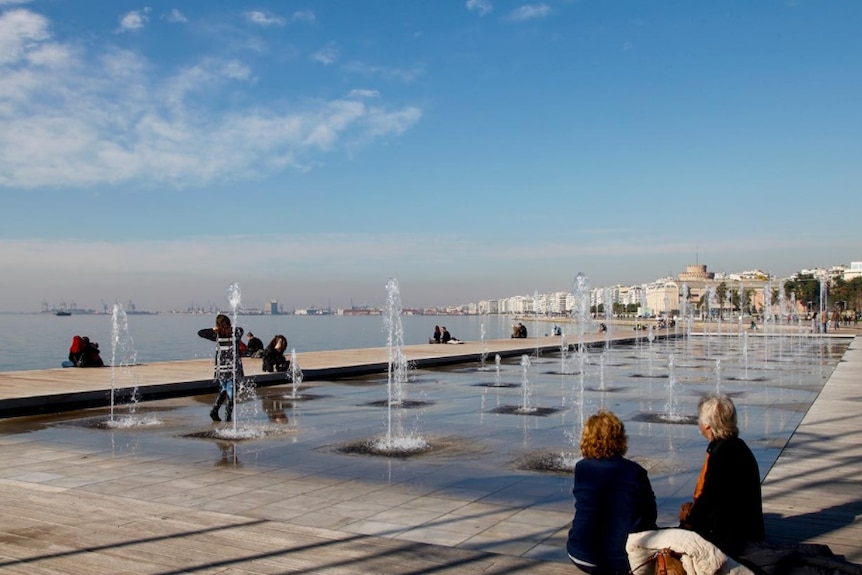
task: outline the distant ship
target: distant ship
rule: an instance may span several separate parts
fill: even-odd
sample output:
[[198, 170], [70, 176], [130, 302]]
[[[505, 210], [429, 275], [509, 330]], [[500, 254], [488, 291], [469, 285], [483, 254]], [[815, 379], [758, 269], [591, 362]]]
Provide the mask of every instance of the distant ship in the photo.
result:
[[54, 312], [55, 317], [56, 316], [72, 316], [71, 312], [63, 310], [58, 310]]

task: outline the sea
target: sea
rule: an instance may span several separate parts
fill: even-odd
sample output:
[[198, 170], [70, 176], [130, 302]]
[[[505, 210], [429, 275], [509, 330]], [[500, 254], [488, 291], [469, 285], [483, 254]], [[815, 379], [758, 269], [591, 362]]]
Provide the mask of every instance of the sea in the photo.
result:
[[[0, 333], [4, 334], [5, 343], [0, 348], [0, 372], [57, 368], [67, 359], [69, 346], [75, 335], [86, 336], [100, 345], [101, 355], [106, 364], [112, 364], [114, 322], [112, 314], [75, 314], [68, 316], [56, 316], [51, 313], [0, 313]], [[386, 347], [389, 335], [383, 316], [297, 315], [240, 315], [236, 316], [235, 325], [252, 332], [267, 345], [274, 335], [282, 333], [288, 340], [288, 349], [298, 352]], [[127, 332], [137, 363], [212, 358], [214, 344], [197, 336], [198, 330], [214, 326], [216, 314], [199, 315], [193, 314], [156, 313], [127, 315]], [[513, 318], [502, 316], [432, 316], [404, 315], [402, 319], [404, 345], [427, 343], [437, 325], [447, 327], [453, 337], [466, 341], [474, 341], [509, 338]], [[551, 332], [552, 324], [535, 324], [535, 329]], [[532, 323], [524, 322], [530, 329]]]

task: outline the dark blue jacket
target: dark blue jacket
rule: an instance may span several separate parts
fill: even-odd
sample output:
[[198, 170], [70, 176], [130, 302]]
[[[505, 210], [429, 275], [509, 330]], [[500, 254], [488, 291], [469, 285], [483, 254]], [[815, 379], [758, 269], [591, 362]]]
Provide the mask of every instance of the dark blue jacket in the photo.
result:
[[657, 509], [655, 497], [646, 470], [638, 464], [621, 456], [602, 459], [582, 459], [575, 465], [573, 494], [575, 499], [575, 514], [568, 537], [567, 550], [570, 556], [598, 566], [602, 571], [624, 573], [630, 569], [625, 544], [629, 533], [656, 528]]

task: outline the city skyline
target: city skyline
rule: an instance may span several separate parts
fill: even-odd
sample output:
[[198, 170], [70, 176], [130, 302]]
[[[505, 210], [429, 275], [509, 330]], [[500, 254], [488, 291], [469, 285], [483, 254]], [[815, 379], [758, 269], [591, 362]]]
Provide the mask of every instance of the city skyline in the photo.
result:
[[809, 1], [694, 3], [505, 2], [492, 0], [417, 3], [241, 2], [218, 0], [194, 6], [162, 1], [105, 5], [94, 0], [0, 0], [0, 256], [1, 311], [37, 311], [41, 302], [74, 301], [84, 307], [132, 299], [141, 310], [178, 309], [195, 302], [224, 303], [226, 288], [236, 282], [256, 308], [276, 298], [287, 308], [380, 304], [388, 277], [399, 278], [405, 306], [437, 307], [513, 294], [569, 289], [580, 271], [595, 285], [632, 284], [677, 273], [698, 260], [717, 273], [758, 268], [779, 278], [826, 263], [859, 261], [862, 231], [851, 223], [862, 210], [862, 140], [859, 28], [862, 4], [842, 0], [825, 5]]
[[[800, 269], [786, 277], [765, 276], [761, 269], [729, 271], [716, 273], [706, 265], [689, 265], [678, 273], [629, 284], [593, 285], [587, 275], [583, 274], [586, 287], [591, 293], [591, 300], [598, 297], [599, 303], [604, 302], [603, 290], [612, 289], [634, 290], [637, 302], [642, 302], [650, 288], [658, 288], [661, 292], [663, 284], [670, 280], [681, 285], [689, 283], [699, 284], [704, 280], [687, 280], [681, 276], [683, 272], [698, 272], [702, 266], [703, 271], [715, 276], [709, 283], [718, 284], [725, 282], [730, 290], [746, 284], [746, 280], [752, 282], [750, 287], [762, 284], [766, 281], [783, 281], [803, 275], [813, 275], [818, 279], [844, 275], [836, 270], [846, 271], [856, 278], [862, 266], [862, 262], [854, 262], [852, 267], [848, 264], [837, 264]], [[120, 304], [128, 313], [216, 313], [230, 310], [230, 302], [192, 302], [187, 305], [156, 309], [141, 309], [131, 298], [127, 302], [102, 300], [96, 305], [90, 303], [82, 304], [74, 300], [55, 302], [41, 301], [40, 312], [75, 310], [79, 313], [111, 313], [114, 304]], [[278, 297], [261, 302], [248, 302], [243, 298], [237, 311], [269, 314], [274, 305], [280, 314], [310, 313], [370, 309], [381, 311], [385, 306], [386, 293], [377, 302], [355, 302], [352, 297], [346, 296], [349, 300], [349, 305], [313, 304], [288, 307]], [[576, 275], [572, 285], [565, 289], [535, 290], [528, 293], [517, 293], [481, 298], [471, 301], [459, 301], [437, 306], [425, 305], [418, 303], [402, 306], [406, 312], [466, 312], [470, 308], [479, 308], [490, 302], [523, 299], [531, 303], [538, 296], [542, 298], [560, 293], [575, 294], [578, 279]], [[25, 313], [32, 313], [36, 310], [16, 310]], [[629, 294], [625, 299], [632, 300], [633, 296]], [[11, 310], [0, 310], [1, 314]], [[484, 313], [475, 310], [471, 313]], [[226, 292], [235, 286], [231, 285]]]

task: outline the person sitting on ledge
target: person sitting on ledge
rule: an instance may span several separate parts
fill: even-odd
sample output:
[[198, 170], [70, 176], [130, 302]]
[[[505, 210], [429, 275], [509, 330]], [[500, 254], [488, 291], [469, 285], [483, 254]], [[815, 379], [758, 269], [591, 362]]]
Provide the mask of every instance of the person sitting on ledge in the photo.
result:
[[429, 341], [429, 343], [436, 344], [440, 344], [441, 342], [442, 335], [439, 324], [435, 326], [432, 338]]
[[99, 343], [91, 342], [88, 337], [76, 335], [73, 339], [72, 345], [70, 347], [68, 356], [69, 362], [72, 366], [79, 367], [103, 367], [104, 363], [100, 355]]
[[248, 357], [262, 357], [264, 349], [264, 346], [262, 340], [258, 338], [250, 331], [247, 335], [248, 339], [247, 348], [247, 353]]
[[453, 338], [448, 330], [444, 325], [442, 328], [442, 332], [440, 341], [445, 344], [450, 342]]
[[288, 342], [284, 335], [278, 334], [271, 341], [262, 354], [262, 370], [266, 372], [287, 372], [291, 363], [286, 358], [284, 353], [287, 347]]
[[513, 326], [513, 332], [511, 336], [513, 338], [527, 338], [527, 329], [520, 321], [517, 326]]

